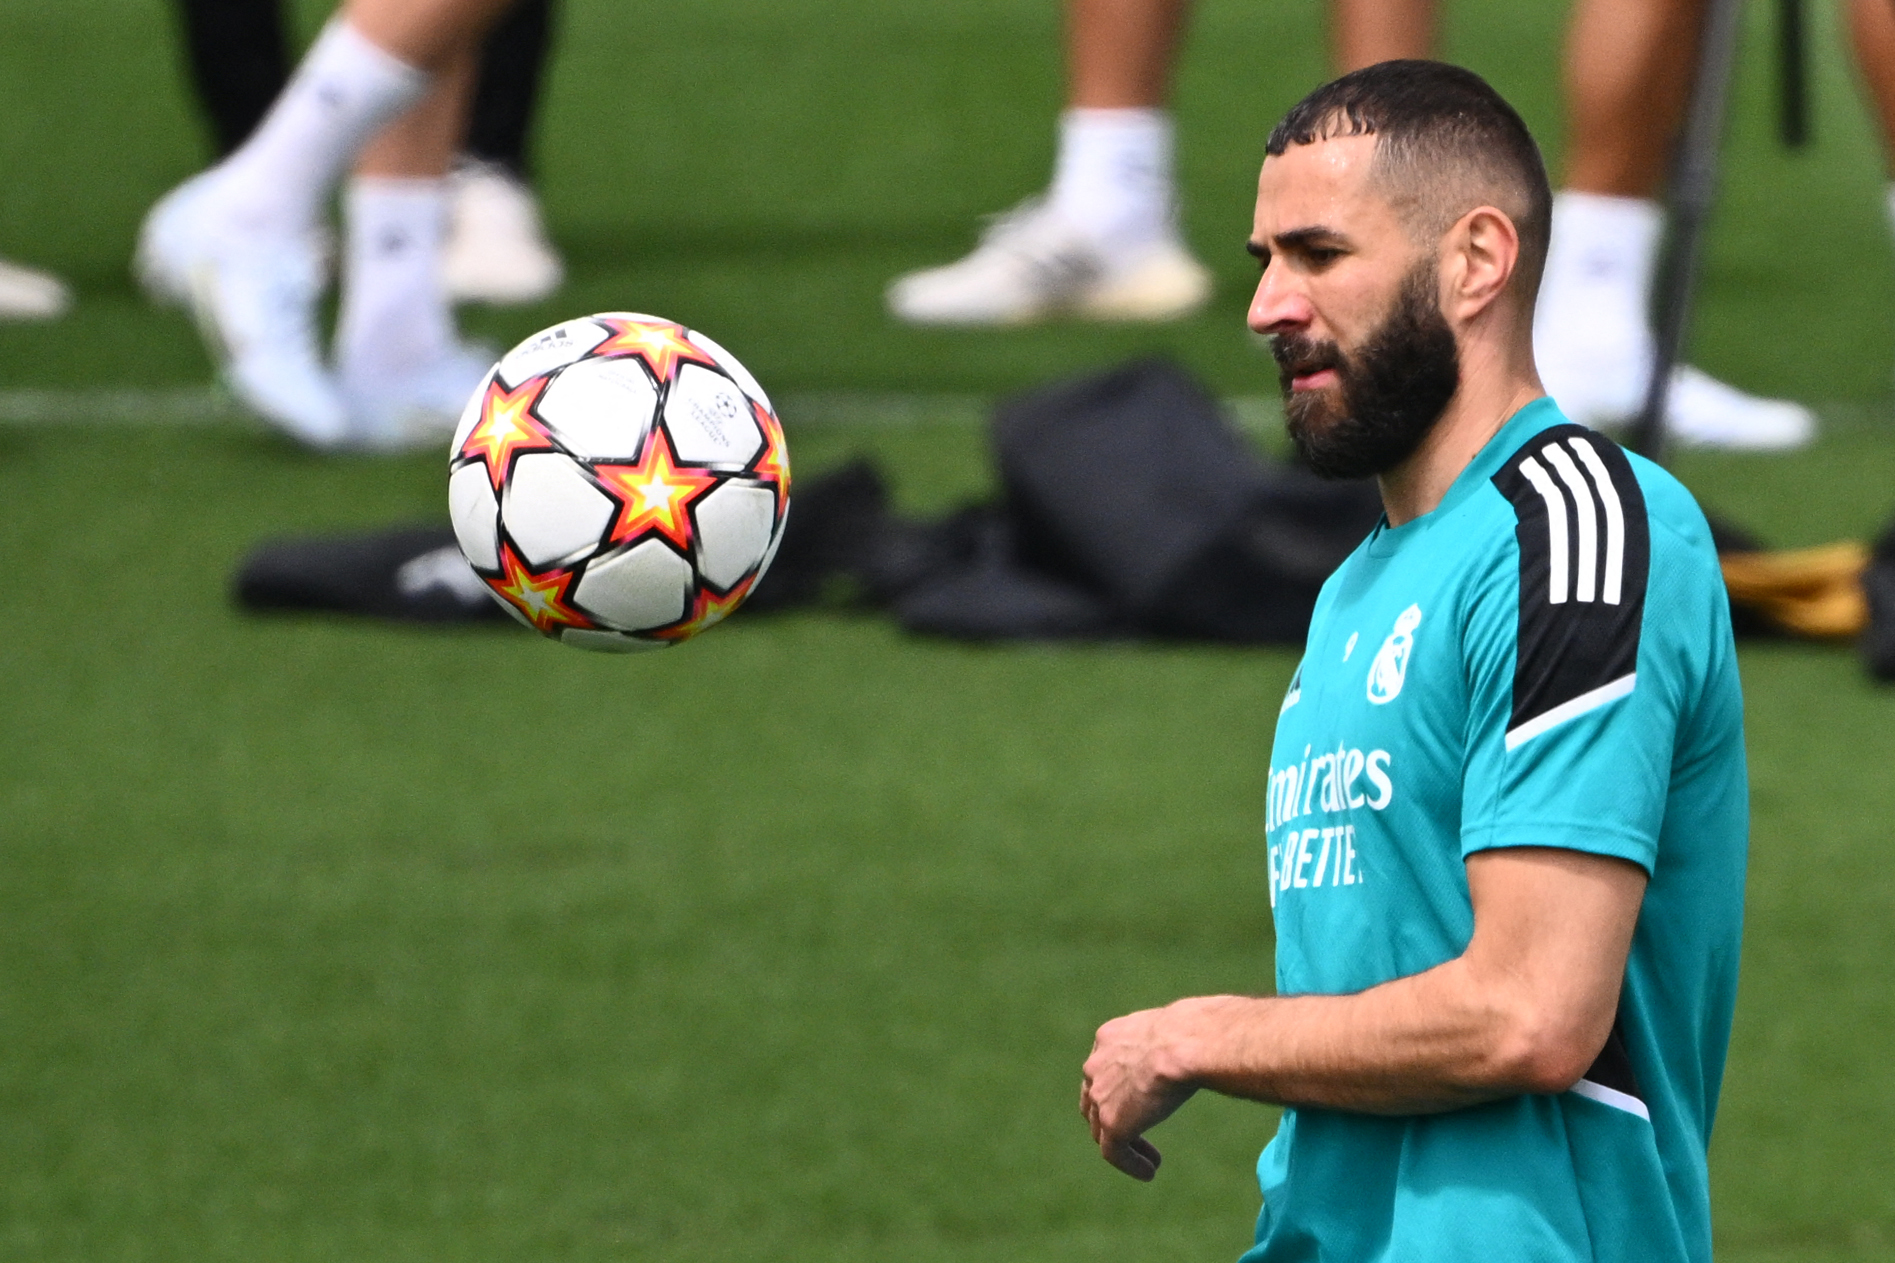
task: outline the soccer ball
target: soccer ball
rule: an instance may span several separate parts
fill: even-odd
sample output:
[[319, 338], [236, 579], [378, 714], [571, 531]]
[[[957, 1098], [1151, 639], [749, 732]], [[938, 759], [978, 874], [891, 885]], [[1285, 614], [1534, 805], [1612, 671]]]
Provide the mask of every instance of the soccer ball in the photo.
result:
[[782, 540], [791, 476], [782, 428], [762, 388], [735, 358], [703, 334], [652, 316], [608, 312], [563, 323], [526, 339], [498, 362], [469, 402], [453, 439], [448, 493], [454, 528], [463, 554], [505, 608], [522, 622], [568, 645], [617, 652], [662, 648], [689, 638], [727, 617], [756, 585]]

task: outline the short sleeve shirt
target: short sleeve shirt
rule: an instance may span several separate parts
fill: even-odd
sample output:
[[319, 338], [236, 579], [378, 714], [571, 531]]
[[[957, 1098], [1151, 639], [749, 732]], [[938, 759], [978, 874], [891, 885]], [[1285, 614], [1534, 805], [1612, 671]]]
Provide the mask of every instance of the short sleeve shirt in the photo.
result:
[[1277, 724], [1267, 793], [1268, 859], [1280, 995], [1354, 993], [1458, 957], [1473, 932], [1465, 857], [1490, 847], [1561, 847], [1631, 861], [1649, 873], [1615, 1028], [1601, 1059], [1573, 1090], [1409, 1119], [1291, 1108], [1258, 1165], [1265, 1200], [1249, 1262], [1306, 1261], [1710, 1260], [1706, 1155], [1735, 999], [1748, 822], [1740, 690], [1726, 596], [1706, 522], [1688, 492], [1661, 469], [1566, 419], [1544, 398], [1518, 411], [1461, 474], [1437, 510], [1395, 529], [1382, 523], [1327, 582]]

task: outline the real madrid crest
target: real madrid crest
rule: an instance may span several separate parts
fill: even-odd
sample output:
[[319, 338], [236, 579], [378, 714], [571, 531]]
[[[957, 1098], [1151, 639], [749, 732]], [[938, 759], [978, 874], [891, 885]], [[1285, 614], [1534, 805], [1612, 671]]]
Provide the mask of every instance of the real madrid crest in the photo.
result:
[[1367, 685], [1367, 700], [1374, 704], [1387, 704], [1401, 693], [1413, 648], [1415, 631], [1422, 621], [1422, 612], [1418, 605], [1411, 605], [1397, 617], [1393, 629], [1376, 654], [1369, 669]]

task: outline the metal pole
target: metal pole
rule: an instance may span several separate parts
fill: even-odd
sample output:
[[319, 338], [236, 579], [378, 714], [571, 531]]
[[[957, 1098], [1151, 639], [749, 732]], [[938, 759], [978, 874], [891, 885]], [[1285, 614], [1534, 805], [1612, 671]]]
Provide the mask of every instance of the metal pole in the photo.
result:
[[1804, 0], [1778, 0], [1778, 49], [1779, 125], [1782, 144], [1791, 149], [1803, 148], [1808, 142], [1810, 135], [1809, 79]]
[[1710, 0], [1706, 11], [1697, 66], [1684, 130], [1675, 156], [1670, 202], [1670, 242], [1659, 278], [1660, 311], [1656, 322], [1653, 366], [1642, 411], [1631, 428], [1630, 447], [1651, 459], [1663, 457], [1666, 405], [1674, 367], [1680, 362], [1706, 224], [1714, 203], [1719, 157], [1742, 16], [1743, 0]]

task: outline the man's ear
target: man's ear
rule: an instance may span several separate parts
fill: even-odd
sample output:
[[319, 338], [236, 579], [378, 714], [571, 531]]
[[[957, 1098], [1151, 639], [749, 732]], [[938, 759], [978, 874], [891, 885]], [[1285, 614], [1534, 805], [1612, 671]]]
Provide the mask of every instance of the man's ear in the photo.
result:
[[1449, 231], [1444, 240], [1443, 312], [1454, 323], [1468, 323], [1492, 306], [1507, 289], [1521, 253], [1518, 232], [1509, 216], [1493, 206], [1480, 206], [1464, 215]]

